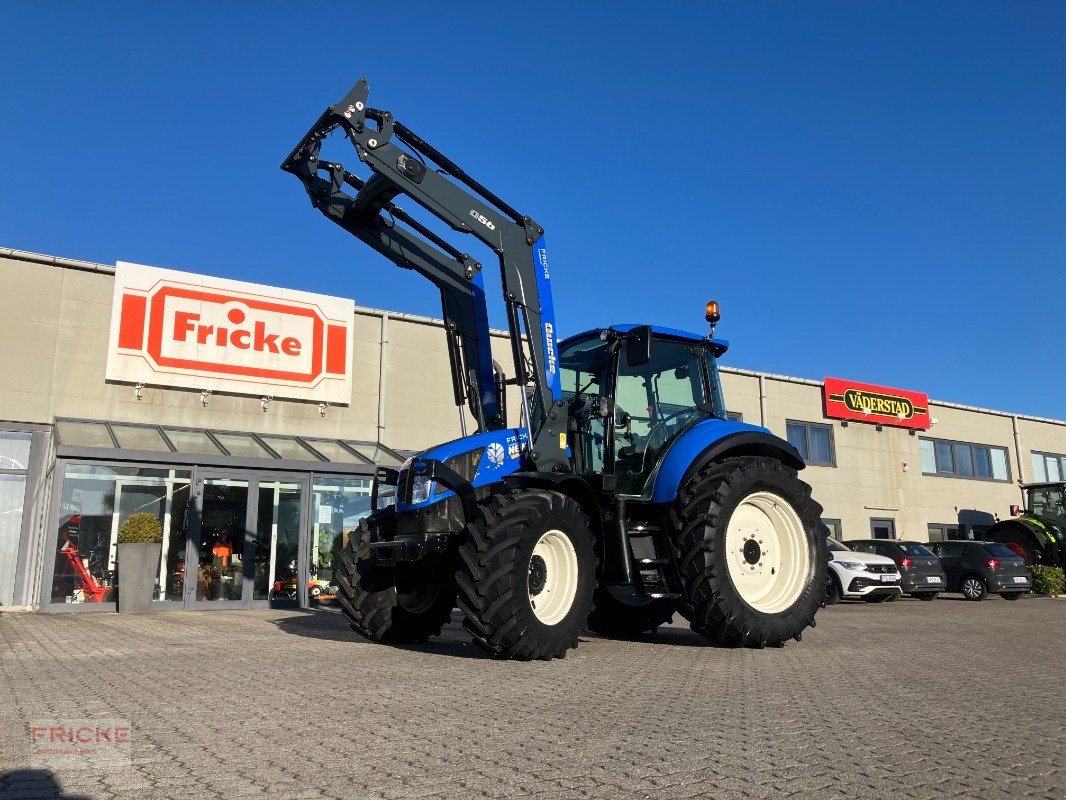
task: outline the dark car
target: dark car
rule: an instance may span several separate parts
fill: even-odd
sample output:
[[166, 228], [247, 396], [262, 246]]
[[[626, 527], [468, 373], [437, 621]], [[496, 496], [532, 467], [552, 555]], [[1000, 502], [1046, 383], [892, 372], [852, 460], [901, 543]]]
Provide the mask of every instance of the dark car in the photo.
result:
[[947, 591], [960, 592], [969, 600], [983, 600], [989, 592], [997, 593], [1005, 599], [1016, 600], [1031, 588], [1031, 578], [1023, 559], [1003, 544], [982, 541], [950, 540], [930, 543], [926, 546], [938, 556], [947, 576]]
[[859, 540], [846, 542], [847, 546], [856, 551], [873, 553], [889, 557], [894, 560], [901, 574], [901, 588], [903, 592], [922, 600], [934, 600], [947, 584], [946, 573], [937, 556], [923, 544], [915, 542], [895, 540]]

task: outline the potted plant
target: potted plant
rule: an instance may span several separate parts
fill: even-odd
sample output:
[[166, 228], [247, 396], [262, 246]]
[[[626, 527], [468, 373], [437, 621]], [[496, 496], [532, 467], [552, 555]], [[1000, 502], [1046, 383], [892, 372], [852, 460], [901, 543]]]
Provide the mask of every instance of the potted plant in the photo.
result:
[[118, 536], [118, 576], [119, 580], [118, 603], [119, 613], [136, 613], [150, 611], [161, 554], [162, 525], [152, 513], [140, 512], [132, 515], [122, 524]]

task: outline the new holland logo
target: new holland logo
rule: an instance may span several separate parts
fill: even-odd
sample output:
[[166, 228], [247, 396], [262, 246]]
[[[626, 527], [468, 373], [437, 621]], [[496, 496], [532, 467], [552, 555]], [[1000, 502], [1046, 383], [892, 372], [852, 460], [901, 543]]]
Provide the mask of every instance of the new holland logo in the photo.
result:
[[850, 410], [857, 413], [894, 417], [898, 419], [911, 419], [916, 413], [921, 414], [926, 412], [926, 408], [916, 408], [909, 398], [878, 393], [874, 393], [850, 388], [841, 394], [830, 395], [830, 400], [841, 402]]
[[489, 460], [493, 465], [498, 466], [503, 464], [505, 456], [505, 452], [503, 446], [497, 442], [492, 442], [487, 448], [487, 455]]

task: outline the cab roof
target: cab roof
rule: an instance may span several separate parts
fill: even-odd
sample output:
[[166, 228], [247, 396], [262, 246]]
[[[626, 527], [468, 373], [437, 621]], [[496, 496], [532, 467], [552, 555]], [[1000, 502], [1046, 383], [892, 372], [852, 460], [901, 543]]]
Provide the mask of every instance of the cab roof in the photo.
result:
[[[655, 336], [668, 338], [712, 346], [715, 356], [720, 355], [728, 349], [729, 345], [728, 340], [699, 335], [691, 332], [673, 328], [655, 325], [651, 325], [651, 330]], [[590, 336], [598, 336], [605, 330], [612, 330], [621, 333], [627, 333], [635, 328], [642, 327], [637, 323], [611, 325], [606, 328], [595, 328], [567, 337], [564, 342]]]

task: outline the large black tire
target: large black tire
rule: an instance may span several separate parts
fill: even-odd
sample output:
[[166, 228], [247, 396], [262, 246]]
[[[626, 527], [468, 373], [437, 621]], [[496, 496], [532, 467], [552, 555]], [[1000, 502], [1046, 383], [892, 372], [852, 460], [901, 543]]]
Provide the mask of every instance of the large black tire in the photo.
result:
[[[459, 563], [456, 575], [459, 606], [464, 615], [464, 623], [475, 643], [495, 657], [521, 660], [563, 658], [586, 631], [596, 581], [597, 559], [589, 521], [575, 500], [553, 490], [500, 488], [482, 506], [482, 518], [467, 525], [467, 536], [459, 549]], [[560, 565], [556, 570], [549, 562]]]
[[677, 608], [677, 603], [674, 599], [660, 598], [649, 599], [636, 603], [628, 603], [616, 597], [609, 589], [601, 585], [596, 588], [593, 598], [593, 608], [588, 619], [588, 626], [591, 630], [603, 635], [623, 638], [634, 637], [647, 633], [655, 633], [659, 626], [670, 623]]
[[[805, 628], [815, 626], [815, 616], [824, 598], [827, 569], [826, 530], [820, 521], [821, 507], [812, 499], [810, 487], [799, 479], [796, 471], [773, 459], [744, 457], [705, 466], [682, 487], [671, 511], [672, 540], [685, 594], [678, 610], [689, 620], [694, 631], [715, 642], [729, 646], [780, 646], [790, 639], [800, 639]], [[758, 503], [769, 503], [766, 515], [770, 528], [776, 527], [769, 515], [788, 516], [793, 523], [797, 557], [780, 561], [782, 570], [796, 568], [783, 588], [787, 597], [775, 601], [773, 594], [782, 579], [770, 565], [772, 550], [768, 538], [765, 562], [762, 549], [748, 544], [758, 536], [740, 532], [745, 545], [732, 554], [727, 548], [727, 530], [734, 513], [743, 505], [742, 518]], [[739, 585], [747, 587], [748, 569], [771, 587], [770, 596], [756, 599], [761, 609], [745, 600]], [[758, 562], [746, 561], [754, 556]]]
[[348, 545], [342, 548], [334, 577], [338, 590], [337, 599], [355, 631], [372, 641], [392, 644], [424, 642], [430, 637], [439, 635], [444, 624], [450, 621], [451, 612], [455, 605], [455, 589], [452, 571], [441, 556], [431, 556], [414, 563], [385, 566], [372, 560], [370, 544], [374, 539], [376, 529], [391, 522], [391, 514], [387, 511], [380, 520], [361, 519], [358, 529], [350, 535]]

